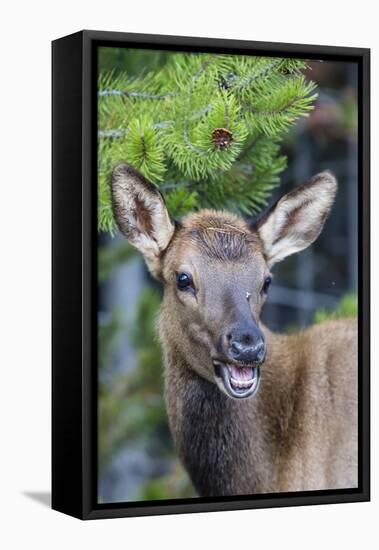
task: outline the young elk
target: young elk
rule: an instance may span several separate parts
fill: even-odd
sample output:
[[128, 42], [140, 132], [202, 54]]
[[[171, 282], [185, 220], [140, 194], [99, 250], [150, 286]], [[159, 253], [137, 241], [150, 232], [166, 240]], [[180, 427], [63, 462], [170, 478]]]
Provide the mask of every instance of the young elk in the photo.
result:
[[292, 335], [273, 334], [259, 321], [260, 313], [271, 283], [271, 268], [289, 255], [304, 249], [317, 238], [333, 203], [337, 187], [335, 178], [328, 172], [319, 173], [307, 183], [282, 197], [264, 217], [252, 224], [225, 211], [204, 210], [187, 215], [179, 224], [171, 222], [162, 197], [158, 190], [131, 166], [122, 163], [113, 170], [111, 183], [114, 214], [121, 232], [143, 255], [150, 271], [165, 287], [159, 322], [159, 331], [165, 357], [165, 397], [170, 427], [178, 453], [200, 495], [210, 496], [357, 487], [357, 326], [354, 320], [329, 321]]

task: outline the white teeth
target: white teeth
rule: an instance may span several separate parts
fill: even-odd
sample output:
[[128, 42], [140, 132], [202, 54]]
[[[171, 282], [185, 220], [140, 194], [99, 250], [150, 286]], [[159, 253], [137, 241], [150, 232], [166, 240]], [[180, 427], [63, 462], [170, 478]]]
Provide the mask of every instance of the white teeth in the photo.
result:
[[247, 388], [251, 386], [254, 382], [255, 379], [254, 378], [250, 380], [245, 381], [237, 380], [232, 377], [231, 378], [232, 385], [238, 388]]

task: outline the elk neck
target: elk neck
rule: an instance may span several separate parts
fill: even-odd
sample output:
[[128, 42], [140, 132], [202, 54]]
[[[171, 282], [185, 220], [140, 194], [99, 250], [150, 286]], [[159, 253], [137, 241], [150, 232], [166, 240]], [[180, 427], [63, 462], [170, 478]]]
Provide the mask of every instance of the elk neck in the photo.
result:
[[222, 393], [216, 384], [201, 377], [192, 369], [181, 350], [174, 344], [164, 346], [165, 358], [165, 395], [171, 431], [181, 459], [199, 493], [209, 495], [243, 494], [247, 492], [269, 492], [278, 480], [281, 456], [291, 441], [291, 419], [294, 407], [293, 391], [296, 374], [290, 359], [287, 337], [274, 334], [262, 326], [267, 343], [267, 358], [261, 368], [260, 388], [254, 397], [244, 400], [234, 400]]

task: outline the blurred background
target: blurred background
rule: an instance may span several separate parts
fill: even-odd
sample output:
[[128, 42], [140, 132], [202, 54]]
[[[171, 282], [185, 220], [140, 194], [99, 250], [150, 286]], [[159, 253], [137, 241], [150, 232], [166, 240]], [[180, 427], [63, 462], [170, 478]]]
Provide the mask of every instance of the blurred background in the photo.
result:
[[[99, 237], [98, 264], [99, 290], [98, 333], [99, 384], [98, 411], [99, 428], [98, 439], [99, 462], [98, 495], [99, 502], [114, 502], [191, 497], [196, 495], [186, 474], [177, 459], [169, 433], [163, 398], [163, 369], [160, 346], [155, 333], [155, 322], [161, 298], [161, 288], [148, 274], [142, 259], [119, 234], [101, 233]], [[333, 211], [316, 243], [301, 253], [290, 257], [274, 268], [274, 280], [261, 319], [271, 330], [290, 332], [327, 318], [354, 315], [357, 309], [356, 289], [357, 285], [357, 67], [353, 63], [309, 61], [306, 75], [317, 84], [318, 99], [309, 117], [300, 119], [286, 135], [282, 144], [282, 152], [288, 157], [288, 166], [281, 175], [281, 185], [273, 191], [269, 203], [323, 169], [331, 169], [338, 179], [339, 189]], [[142, 70], [158, 68], [166, 53], [137, 50], [131, 55], [129, 50], [107, 48], [100, 51], [99, 71], [124, 71], [137, 76]]]

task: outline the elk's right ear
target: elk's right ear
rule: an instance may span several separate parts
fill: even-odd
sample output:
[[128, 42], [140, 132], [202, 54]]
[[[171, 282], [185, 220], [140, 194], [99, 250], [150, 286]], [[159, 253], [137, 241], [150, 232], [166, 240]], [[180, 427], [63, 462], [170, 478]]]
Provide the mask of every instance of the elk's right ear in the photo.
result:
[[121, 232], [135, 248], [141, 252], [152, 275], [158, 277], [160, 270], [160, 255], [167, 247], [174, 233], [174, 226], [170, 220], [162, 195], [154, 185], [130, 165], [124, 163], [116, 166], [111, 174], [111, 188], [113, 212], [118, 226]]
[[290, 255], [304, 249], [314, 242], [320, 233], [333, 204], [337, 189], [337, 181], [330, 171], [326, 171], [316, 175], [304, 185], [295, 189], [282, 197], [268, 212], [265, 216], [254, 225], [261, 239], [269, 268], [270, 267]]

